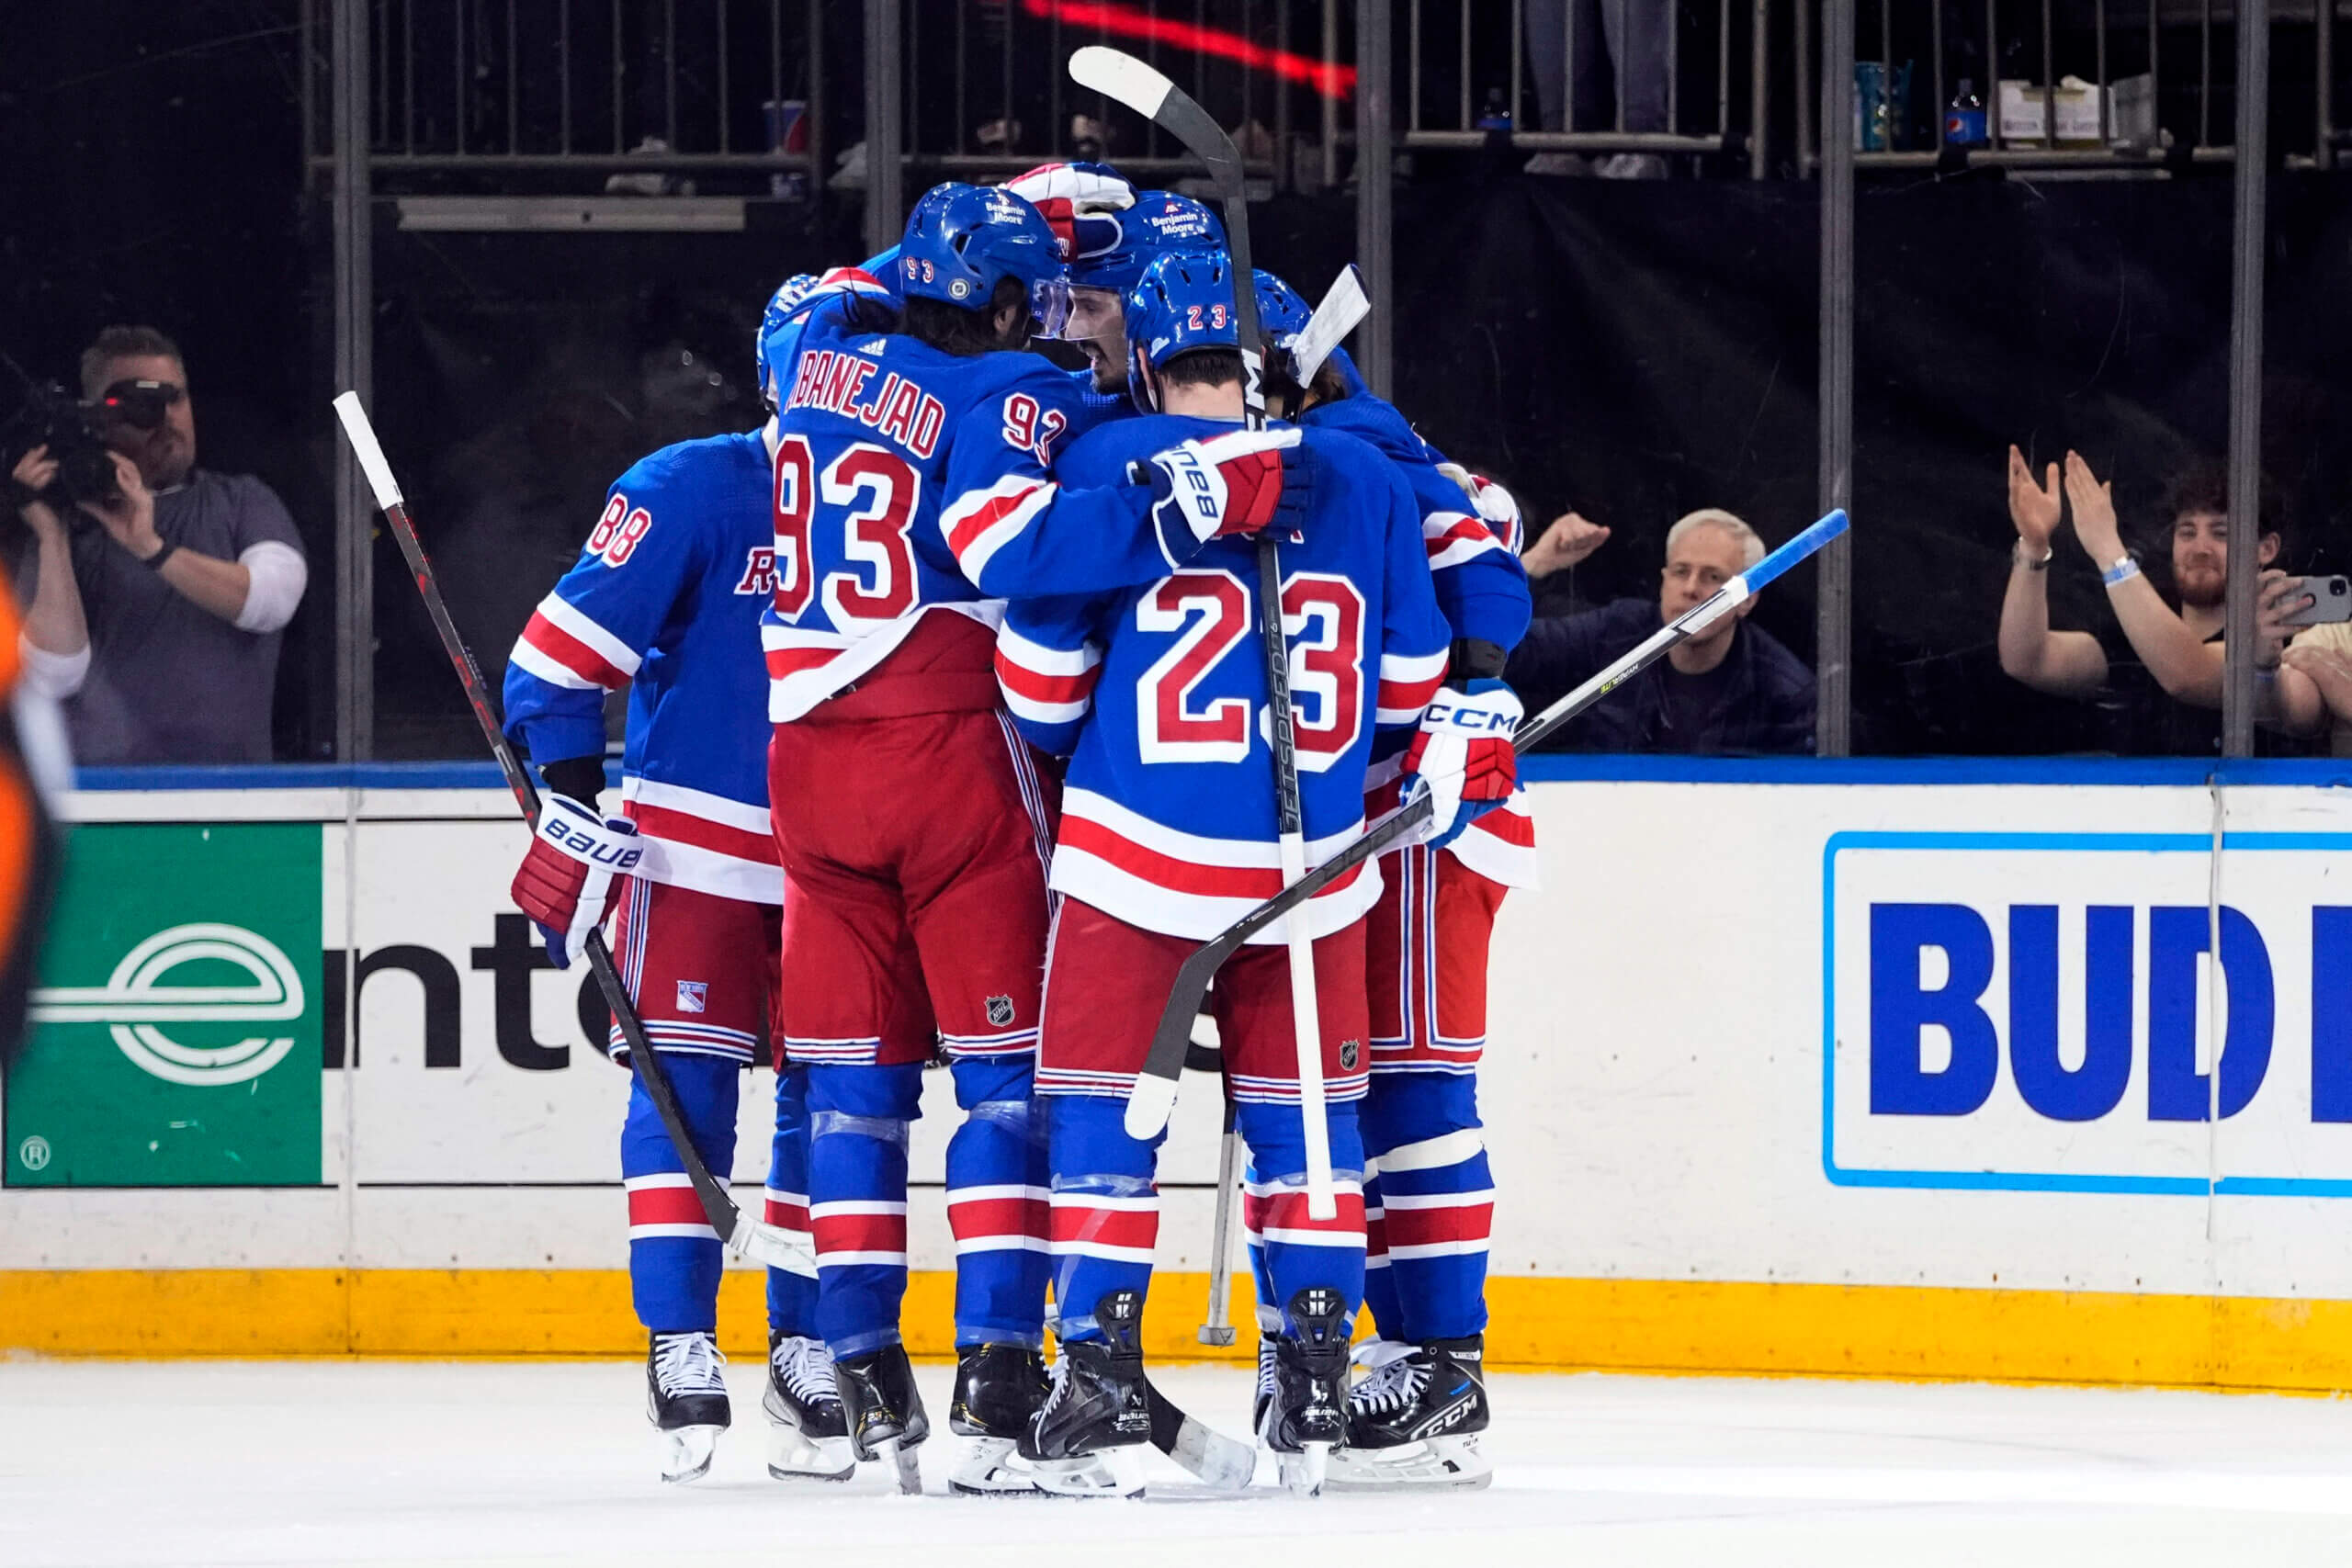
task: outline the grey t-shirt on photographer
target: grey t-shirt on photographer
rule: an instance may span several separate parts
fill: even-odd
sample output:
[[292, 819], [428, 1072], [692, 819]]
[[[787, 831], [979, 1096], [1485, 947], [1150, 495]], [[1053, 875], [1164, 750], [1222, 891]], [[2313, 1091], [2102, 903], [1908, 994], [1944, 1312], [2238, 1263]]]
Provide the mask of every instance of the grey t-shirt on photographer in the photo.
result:
[[[271, 708], [282, 633], [243, 632], [186, 598], [85, 518], [74, 526], [73, 558], [89, 626], [92, 660], [85, 684], [65, 705], [74, 760], [84, 765], [182, 762], [265, 762], [272, 761]], [[300, 551], [300, 534], [278, 497], [257, 477], [197, 469], [186, 483], [155, 497], [155, 530], [166, 543], [231, 562], [256, 543], [277, 541]]]

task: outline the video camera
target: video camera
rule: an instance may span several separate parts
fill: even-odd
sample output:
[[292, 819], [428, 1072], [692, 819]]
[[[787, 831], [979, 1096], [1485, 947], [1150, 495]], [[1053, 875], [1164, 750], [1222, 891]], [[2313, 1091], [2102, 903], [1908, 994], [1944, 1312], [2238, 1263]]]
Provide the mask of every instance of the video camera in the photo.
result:
[[70, 516], [77, 502], [102, 504], [120, 497], [107, 431], [119, 424], [152, 431], [164, 423], [170, 406], [185, 394], [176, 387], [151, 380], [127, 379], [109, 385], [96, 401], [81, 402], [58, 383], [31, 384], [23, 406], [0, 430], [0, 481], [4, 479], [28, 450], [45, 446], [59, 466], [56, 480], [39, 497]]

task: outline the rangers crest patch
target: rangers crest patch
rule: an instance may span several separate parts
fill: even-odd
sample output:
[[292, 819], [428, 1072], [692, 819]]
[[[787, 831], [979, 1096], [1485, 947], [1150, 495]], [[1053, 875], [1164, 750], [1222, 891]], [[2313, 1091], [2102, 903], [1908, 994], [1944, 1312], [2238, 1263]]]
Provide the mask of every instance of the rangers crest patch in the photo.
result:
[[680, 980], [676, 985], [676, 1011], [685, 1014], [703, 1014], [707, 1008], [707, 985], [704, 982]]

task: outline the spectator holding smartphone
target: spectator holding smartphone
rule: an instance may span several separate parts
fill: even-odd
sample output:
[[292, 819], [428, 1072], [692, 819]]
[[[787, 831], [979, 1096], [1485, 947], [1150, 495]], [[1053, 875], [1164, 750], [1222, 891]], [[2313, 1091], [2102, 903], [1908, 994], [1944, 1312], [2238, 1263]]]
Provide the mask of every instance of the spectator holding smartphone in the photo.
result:
[[[2229, 529], [2225, 477], [2217, 465], [2199, 464], [2175, 477], [2165, 504], [2172, 578], [2180, 602], [2177, 609], [2162, 596], [2123, 543], [2110, 487], [2077, 452], [2048, 466], [2039, 484], [2018, 447], [2010, 446], [2007, 469], [2009, 511], [2018, 536], [1999, 623], [1998, 646], [2003, 671], [2031, 688], [2056, 695], [2087, 698], [2098, 695], [2124, 723], [2114, 750], [2165, 754], [2210, 754], [2220, 750], [2224, 660], [2224, 608]], [[2291, 628], [2287, 618], [2310, 603], [2298, 580], [2270, 567], [2281, 548], [2279, 534], [2266, 523], [2260, 536], [2255, 657], [2264, 720], [2280, 728], [2315, 729], [2316, 717], [2289, 713], [2280, 703], [2276, 676]], [[2101, 633], [2051, 628], [2047, 587], [2056, 533], [2070, 508], [2079, 546], [2101, 575], [2113, 617], [2110, 629]]]

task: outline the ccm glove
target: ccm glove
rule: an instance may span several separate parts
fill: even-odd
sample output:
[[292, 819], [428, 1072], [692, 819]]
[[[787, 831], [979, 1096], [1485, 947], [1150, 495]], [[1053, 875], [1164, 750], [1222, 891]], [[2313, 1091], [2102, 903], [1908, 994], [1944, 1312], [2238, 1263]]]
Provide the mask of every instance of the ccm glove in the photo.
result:
[[549, 957], [556, 968], [564, 969], [583, 952], [589, 934], [602, 926], [615, 902], [614, 878], [633, 873], [642, 855], [637, 826], [626, 818], [606, 819], [581, 802], [558, 794], [546, 796], [534, 840], [510, 886], [514, 904], [538, 925]]
[[1269, 526], [1295, 529], [1304, 521], [1311, 491], [1311, 468], [1297, 428], [1238, 431], [1204, 440], [1189, 440], [1156, 455], [1142, 468], [1152, 491], [1152, 517], [1171, 558], [1182, 558], [1216, 536], [1253, 536]]
[[1400, 801], [1409, 803], [1422, 791], [1432, 798], [1433, 811], [1424, 841], [1437, 848], [1449, 844], [1478, 817], [1507, 803], [1516, 786], [1516, 762], [1512, 739], [1523, 714], [1520, 699], [1499, 679], [1472, 679], [1464, 689], [1442, 688], [1431, 702], [1404, 756]]

